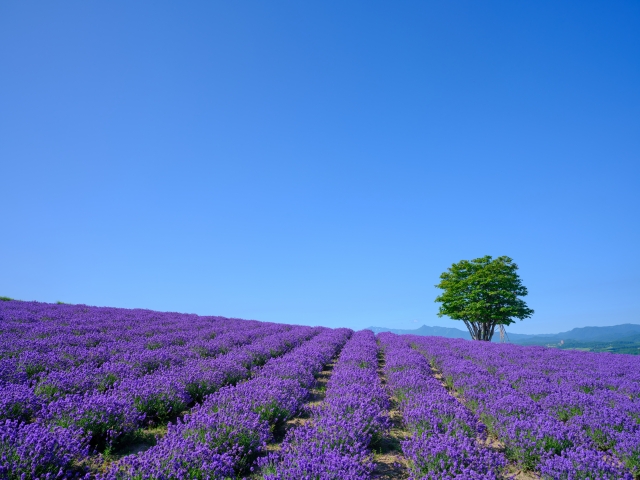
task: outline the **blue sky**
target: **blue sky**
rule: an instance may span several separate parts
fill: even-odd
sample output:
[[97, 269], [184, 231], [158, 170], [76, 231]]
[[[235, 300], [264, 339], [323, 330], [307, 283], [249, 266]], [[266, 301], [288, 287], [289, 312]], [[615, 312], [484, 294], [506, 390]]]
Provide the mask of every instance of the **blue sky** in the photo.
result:
[[461, 323], [436, 317], [438, 275], [454, 262], [486, 255], [510, 255], [518, 264], [535, 315], [510, 329], [522, 333], [556, 332], [580, 326], [640, 323], [640, 10], [639, 2], [433, 2], [331, 1], [55, 2], [5, 1], [0, 4], [0, 199], [3, 215], [0, 230], [0, 294], [20, 299], [156, 309], [328, 326], [413, 328], [422, 324], [464, 327]]

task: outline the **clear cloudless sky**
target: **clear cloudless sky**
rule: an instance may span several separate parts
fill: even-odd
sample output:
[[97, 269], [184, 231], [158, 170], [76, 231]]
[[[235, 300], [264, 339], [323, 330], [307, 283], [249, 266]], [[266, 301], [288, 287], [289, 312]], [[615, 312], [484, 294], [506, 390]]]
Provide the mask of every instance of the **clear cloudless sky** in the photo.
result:
[[487, 255], [513, 257], [530, 295], [525, 298], [536, 314], [509, 330], [524, 333], [557, 332], [580, 326], [640, 323], [640, 3], [636, 1], [484, 1], [64, 1], [5, 1], [0, 5], [0, 294], [18, 299], [165, 310], [327, 326], [415, 328], [422, 324], [464, 327], [462, 323], [436, 317], [439, 274], [456, 261]]

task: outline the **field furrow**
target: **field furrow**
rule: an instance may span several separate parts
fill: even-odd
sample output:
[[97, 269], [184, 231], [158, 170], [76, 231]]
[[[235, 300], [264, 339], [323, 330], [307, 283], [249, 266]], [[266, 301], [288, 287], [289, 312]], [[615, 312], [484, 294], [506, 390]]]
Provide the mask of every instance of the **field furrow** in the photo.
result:
[[386, 367], [386, 350], [378, 339], [378, 344], [380, 345], [378, 371], [382, 385], [389, 395], [390, 406], [389, 411], [389, 417], [391, 424], [390, 429], [384, 433], [377, 444], [373, 446], [375, 468], [370, 478], [380, 480], [405, 479], [409, 477], [406, 462], [402, 452], [402, 442], [410, 435], [404, 423], [402, 417], [402, 413], [399, 409], [400, 403], [395, 395], [393, 390], [389, 384]]
[[259, 462], [264, 480], [291, 480], [305, 478], [338, 479], [348, 479], [370, 478], [374, 468], [373, 457], [370, 446], [378, 441], [390, 427], [388, 415], [389, 401], [377, 372], [378, 366], [378, 347], [371, 331], [362, 331], [354, 334], [344, 347], [334, 368], [333, 373], [327, 384], [325, 401], [314, 409], [311, 421], [288, 432], [279, 451], [273, 452]]
[[[136, 331], [131, 327], [142, 319], [130, 311], [43, 305], [20, 302], [23, 310], [2, 311], [2, 338], [0, 344], [0, 385], [3, 393], [0, 397], [0, 432], [4, 438], [0, 450], [5, 459], [0, 466], [2, 478], [20, 478], [25, 473], [33, 477], [53, 472], [66, 476], [89, 470], [97, 474], [124, 453], [145, 451], [156, 442], [153, 434], [165, 435], [167, 422], [187, 413], [188, 409], [225, 385], [245, 380], [269, 359], [281, 355], [327, 329], [272, 324], [221, 318], [209, 318], [172, 314], [142, 315], [143, 327]], [[54, 343], [84, 344], [86, 365], [80, 365], [80, 349], [66, 355], [70, 363], [63, 369], [57, 361], [50, 365], [44, 361], [55, 349], [40, 345], [40, 336]], [[108, 377], [110, 382], [98, 390], [95, 382], [105, 378], [95, 371], [107, 365], [109, 372], [125, 373]], [[37, 368], [26, 376], [25, 359], [36, 359]], [[95, 338], [95, 331], [110, 334], [100, 341]], [[57, 388], [74, 384], [79, 391]], [[80, 380], [62, 382], [64, 376]], [[140, 357], [149, 363], [140, 365]], [[193, 319], [194, 331], [188, 329]], [[57, 387], [44, 389], [43, 384]], [[95, 456], [98, 451], [106, 455]]]
[[193, 479], [233, 477], [250, 472], [255, 458], [266, 450], [267, 443], [272, 439], [274, 427], [290, 418], [297, 413], [318, 373], [347, 339], [351, 331], [345, 329], [331, 330], [325, 329], [316, 336], [282, 356], [271, 359], [247, 381], [234, 386], [226, 387], [209, 396], [180, 422], [170, 425], [167, 434], [158, 444], [142, 454], [125, 458], [112, 467], [103, 479], [119, 479], [136, 478], [145, 475], [149, 478]]
[[423, 355], [412, 349], [407, 337], [384, 333], [379, 335], [379, 339], [385, 350], [386, 363], [385, 369], [389, 385], [398, 401], [404, 424], [410, 433], [409, 437], [400, 443], [407, 463], [410, 479], [437, 479], [458, 478], [465, 475], [469, 478], [494, 479], [505, 478], [507, 462], [501, 454], [488, 448], [484, 444], [485, 433], [482, 425], [474, 415], [449, 394], [446, 390], [432, 374], [429, 364]]
[[[478, 346], [448, 339], [414, 336], [410, 340], [415, 347], [424, 354], [441, 373], [449, 387], [456, 390], [467, 406], [476, 413], [492, 434], [502, 445], [507, 458], [525, 472], [535, 472], [546, 478], [578, 478], [631, 479], [634, 471], [637, 476], [638, 439], [616, 448], [614, 444], [602, 449], [579, 420], [572, 420], [566, 416], [582, 416], [582, 412], [568, 408], [560, 399], [570, 391], [577, 394], [582, 382], [592, 383], [589, 377], [582, 377], [578, 385], [565, 389], [561, 383], [545, 381], [536, 391], [528, 393], [514, 386], [503, 369], [508, 366], [510, 370], [515, 369], [507, 348], [478, 342]], [[534, 372], [521, 371], [518, 375], [521, 380]], [[640, 430], [637, 425], [630, 425], [631, 430], [637, 435]], [[625, 415], [619, 411], [615, 416], [621, 422]], [[547, 409], [545, 399], [554, 407]], [[497, 363], [491, 360], [501, 359]], [[559, 395], [554, 400], [552, 395]], [[606, 425], [600, 427], [608, 429]]]

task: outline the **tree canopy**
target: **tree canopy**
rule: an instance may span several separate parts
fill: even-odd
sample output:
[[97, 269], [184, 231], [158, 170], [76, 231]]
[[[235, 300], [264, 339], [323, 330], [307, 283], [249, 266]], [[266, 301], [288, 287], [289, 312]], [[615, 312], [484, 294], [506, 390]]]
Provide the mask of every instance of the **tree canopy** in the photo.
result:
[[526, 296], [528, 292], [517, 273], [518, 266], [508, 256], [501, 256], [494, 259], [490, 255], [472, 260], [463, 260], [454, 264], [440, 276], [441, 281], [436, 287], [444, 291], [434, 300], [441, 303], [438, 316], [447, 316], [455, 320], [463, 320], [473, 339], [490, 341], [497, 325], [509, 325], [515, 322], [514, 318], [521, 319], [532, 317], [533, 312], [520, 297]]

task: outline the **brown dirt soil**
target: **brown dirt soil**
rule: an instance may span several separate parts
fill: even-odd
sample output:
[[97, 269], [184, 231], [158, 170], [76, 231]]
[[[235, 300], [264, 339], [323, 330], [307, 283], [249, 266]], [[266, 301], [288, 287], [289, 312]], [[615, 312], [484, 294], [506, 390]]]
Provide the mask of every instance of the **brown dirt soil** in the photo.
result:
[[300, 413], [295, 417], [290, 419], [278, 426], [274, 432], [274, 442], [267, 444], [267, 451], [270, 452], [280, 450], [282, 442], [287, 432], [293, 428], [303, 425], [310, 421], [311, 417], [310, 413], [310, 409], [321, 404], [324, 401], [327, 383], [331, 375], [337, 359], [337, 357], [324, 367], [324, 368], [316, 377], [316, 382], [313, 388], [311, 389], [308, 397], [301, 409]]
[[[509, 464], [507, 467], [508, 474], [513, 476], [514, 480], [537, 480], [541, 478], [536, 472], [529, 472], [521, 470], [517, 465]], [[448, 387], [444, 381], [444, 377], [440, 371], [431, 366], [431, 373], [449, 393], [452, 396], [461, 403], [465, 405], [464, 397], [457, 391]], [[489, 434], [486, 439], [478, 438], [479, 443], [483, 444], [487, 447], [499, 451], [504, 451], [504, 445], [498, 438], [491, 434]]]
[[143, 429], [139, 429], [128, 441], [112, 452], [107, 454], [96, 456], [89, 456], [79, 464], [88, 468], [95, 473], [106, 473], [112, 463], [128, 455], [140, 453], [145, 451], [157, 444], [157, 438], [161, 438], [165, 436], [167, 432], [167, 426], [160, 426], [156, 427], [150, 427]]
[[[372, 446], [376, 466], [371, 479], [389, 480], [394, 479], [404, 479], [408, 478], [408, 471], [401, 447], [401, 441], [407, 438], [410, 435], [404, 427], [401, 414], [397, 407], [397, 402], [395, 398], [391, 396], [391, 407], [389, 411], [389, 415], [392, 422], [392, 429], [378, 442]], [[378, 373], [385, 388], [387, 384], [387, 380], [384, 371], [385, 360], [383, 354], [379, 358]]]
[[[267, 445], [267, 453], [278, 451], [281, 449], [281, 445], [287, 432], [292, 429], [305, 424], [311, 420], [310, 409], [320, 404], [324, 401], [327, 383], [331, 375], [337, 359], [337, 354], [328, 365], [316, 376], [316, 382], [314, 386], [310, 391], [309, 395], [300, 412], [296, 417], [290, 419], [277, 427], [274, 432], [274, 441]], [[262, 478], [261, 472], [255, 471], [244, 478], [251, 480], [257, 480]]]

